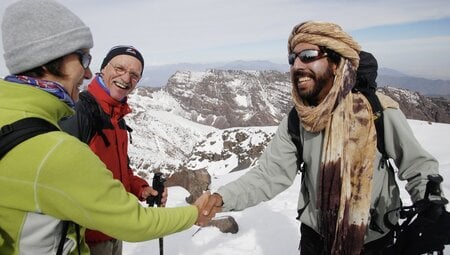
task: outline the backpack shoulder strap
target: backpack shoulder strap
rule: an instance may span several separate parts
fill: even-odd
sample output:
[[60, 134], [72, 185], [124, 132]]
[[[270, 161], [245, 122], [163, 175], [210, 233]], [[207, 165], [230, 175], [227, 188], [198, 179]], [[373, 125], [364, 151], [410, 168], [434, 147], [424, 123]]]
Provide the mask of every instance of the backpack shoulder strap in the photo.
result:
[[126, 122], [124, 118], [121, 118], [118, 123], [120, 128], [127, 131], [129, 138], [130, 144], [132, 144], [132, 134], [133, 130]]
[[308, 205], [310, 200], [309, 199], [309, 192], [306, 185], [304, 183], [305, 171], [306, 167], [303, 158], [303, 146], [300, 135], [299, 123], [299, 119], [298, 114], [294, 106], [289, 113], [288, 118], [288, 133], [290, 134], [291, 138], [297, 149], [297, 154], [296, 152], [297, 160], [297, 172], [302, 174], [302, 190], [304, 191], [303, 195], [307, 197], [307, 201], [302, 208], [298, 209], [297, 214], [298, 212], [296, 219], [300, 221], [300, 217]]
[[56, 255], [63, 255], [65, 241], [66, 241], [68, 231], [70, 223], [71, 224], [73, 224], [75, 229], [76, 235], [76, 242], [78, 254], [81, 255], [81, 243], [80, 226], [77, 224], [73, 222], [69, 221], [62, 221], [62, 228], [61, 235], [59, 243], [57, 250]]
[[297, 168], [300, 172], [304, 171], [302, 154], [303, 156], [303, 147], [302, 142], [300, 137], [299, 120], [297, 112], [294, 106], [291, 110], [289, 113], [288, 120], [288, 132], [297, 149]]
[[34, 117], [30, 117], [22, 119], [10, 124], [1, 127], [0, 134], [0, 159], [7, 153], [16, 146], [26, 140], [35, 136], [45, 133], [53, 131], [57, 131], [60, 129], [55, 126], [49, 122], [43, 119]]
[[[92, 94], [87, 91], [84, 91], [79, 94], [79, 98], [80, 102], [84, 104], [87, 112], [86, 113], [89, 119], [89, 123], [91, 123], [93, 127], [94, 131], [92, 135], [96, 134], [100, 135], [106, 146], [107, 148], [110, 144], [110, 143], [103, 131], [104, 118], [102, 116], [103, 111], [100, 106], [96, 100], [92, 95]], [[89, 137], [86, 142], [86, 143], [90, 144], [89, 143], [92, 138], [93, 137]]]
[[375, 90], [368, 88], [357, 88], [357, 91], [361, 92], [367, 99], [371, 105], [372, 111], [375, 117], [374, 123], [375, 125], [377, 137], [377, 147], [380, 152], [383, 156], [383, 157], [388, 158], [385, 148], [384, 133], [383, 110], [383, 108], [378, 97], [375, 92]]

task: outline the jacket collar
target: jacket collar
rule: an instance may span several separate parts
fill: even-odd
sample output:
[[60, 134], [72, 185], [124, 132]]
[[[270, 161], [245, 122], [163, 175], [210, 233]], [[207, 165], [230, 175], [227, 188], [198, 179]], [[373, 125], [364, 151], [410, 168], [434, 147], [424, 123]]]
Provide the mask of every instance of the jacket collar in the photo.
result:
[[56, 125], [58, 121], [62, 118], [70, 116], [74, 114], [74, 110], [56, 97], [46, 91], [41, 90], [31, 86], [25, 86], [17, 83], [9, 82], [0, 79], [0, 94], [2, 94], [2, 98], [0, 101], [0, 109], [13, 109], [25, 112], [24, 117], [31, 116], [41, 117]]

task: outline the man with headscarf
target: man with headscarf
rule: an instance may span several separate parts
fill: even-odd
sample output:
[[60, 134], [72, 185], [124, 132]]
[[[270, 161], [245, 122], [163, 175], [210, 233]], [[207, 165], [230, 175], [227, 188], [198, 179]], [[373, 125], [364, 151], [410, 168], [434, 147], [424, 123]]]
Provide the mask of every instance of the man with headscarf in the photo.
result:
[[[358, 92], [352, 93], [356, 80], [356, 71], [359, 65], [360, 45], [337, 25], [332, 23], [307, 21], [294, 27], [288, 41], [289, 60], [292, 85], [292, 96], [300, 121], [299, 126], [303, 149], [304, 174], [298, 203], [301, 237], [300, 254], [384, 254], [386, 248], [393, 243], [393, 232], [382, 222], [385, 213], [401, 205], [398, 188], [395, 181], [394, 172], [389, 169], [377, 148], [377, 138], [371, 106], [365, 96]], [[297, 150], [288, 132], [288, 117], [282, 120], [274, 137], [259, 160], [258, 164], [237, 180], [219, 188], [209, 199], [208, 204], [202, 211], [205, 218], [199, 225], [204, 225], [217, 211], [241, 210], [272, 198], [293, 184], [297, 171]], [[377, 93], [383, 107], [386, 154], [392, 158], [398, 167], [398, 178], [409, 181], [406, 187], [413, 202], [423, 199], [429, 174], [438, 174], [438, 162], [428, 153], [422, 147], [415, 138], [404, 115], [398, 108], [398, 104], [388, 97]], [[394, 225], [398, 220], [398, 216], [393, 214], [388, 218]]]

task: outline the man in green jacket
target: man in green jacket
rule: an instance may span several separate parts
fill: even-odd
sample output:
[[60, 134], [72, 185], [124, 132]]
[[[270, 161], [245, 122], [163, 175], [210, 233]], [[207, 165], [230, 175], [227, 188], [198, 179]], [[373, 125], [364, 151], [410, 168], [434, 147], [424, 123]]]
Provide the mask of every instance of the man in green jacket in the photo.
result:
[[[360, 46], [335, 23], [307, 21], [294, 27], [288, 41], [288, 48], [293, 100], [300, 122], [299, 127], [303, 150], [304, 171], [298, 204], [301, 236], [300, 254], [385, 254], [394, 241], [393, 232], [383, 220], [385, 214], [401, 205], [400, 195], [393, 171], [377, 149], [377, 138], [372, 109], [366, 97], [361, 92], [352, 92], [356, 78], [356, 71], [359, 65]], [[297, 149], [288, 132], [288, 116], [281, 122], [275, 135], [256, 165], [240, 178], [218, 189], [210, 198], [202, 213], [206, 218], [199, 221], [203, 225], [218, 211], [242, 210], [273, 198], [292, 184], [297, 175]], [[384, 143], [387, 156], [393, 160], [398, 168], [398, 179], [407, 181], [406, 189], [414, 202], [424, 199], [429, 175], [437, 175], [439, 167], [437, 160], [423, 149], [415, 137], [397, 103], [388, 97], [377, 93], [383, 107]], [[388, 218], [391, 224], [397, 224], [399, 214], [391, 213]]]
[[[69, 226], [68, 233], [63, 239], [63, 254], [90, 254], [84, 240], [84, 232], [86, 228], [98, 230], [118, 239], [133, 242], [149, 240], [187, 229], [196, 222], [203, 197], [196, 201], [196, 206], [187, 206], [175, 208], [148, 208], [141, 206], [137, 198], [127, 192], [119, 181], [113, 179], [112, 174], [90, 149], [76, 138], [61, 131], [55, 131], [33, 137], [18, 145], [6, 154], [0, 161], [0, 254], [5, 255], [32, 254], [55, 254], [60, 243], [63, 221], [70, 221], [76, 223]], [[4, 126], [26, 117], [36, 117], [47, 121], [58, 127], [58, 122], [61, 118], [72, 115], [74, 102], [78, 99], [79, 88], [84, 80], [93, 77], [89, 67], [91, 57], [89, 51], [93, 44], [92, 36], [88, 27], [72, 12], [53, 0], [21, 0], [9, 6], [5, 11], [2, 22], [2, 34], [5, 62], [11, 74], [0, 81], [0, 127]], [[81, 226], [81, 230], [77, 236], [76, 225]]]

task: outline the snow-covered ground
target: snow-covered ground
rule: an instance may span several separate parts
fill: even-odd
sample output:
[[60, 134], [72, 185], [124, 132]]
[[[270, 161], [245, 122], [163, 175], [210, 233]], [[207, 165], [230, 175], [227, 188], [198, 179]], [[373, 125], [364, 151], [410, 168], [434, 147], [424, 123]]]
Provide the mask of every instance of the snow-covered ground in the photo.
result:
[[[204, 228], [193, 235], [199, 228], [195, 226], [185, 231], [164, 237], [164, 254], [195, 255], [201, 254], [246, 255], [298, 254], [298, 246], [300, 237], [299, 230], [299, 223], [295, 218], [300, 185], [300, 175], [294, 184], [288, 189], [270, 201], [245, 210], [240, 212], [221, 213], [216, 216], [232, 215], [239, 224], [239, 232], [235, 234], [223, 234], [217, 228], [211, 227]], [[446, 194], [450, 194], [450, 125], [411, 120], [409, 122], [417, 138], [427, 150], [439, 160], [441, 173], [444, 177], [443, 189]], [[137, 243], [124, 243], [124, 255], [151, 254], [159, 254], [158, 240]], [[169, 190], [169, 200], [167, 206], [172, 207], [186, 204], [183, 199], [189, 194], [182, 188], [172, 186]], [[212, 190], [237, 178], [246, 172], [247, 170], [237, 172], [216, 174], [212, 181]], [[405, 205], [410, 203], [407, 193], [403, 189], [404, 183], [400, 184]], [[443, 253], [450, 254], [450, 247]]]

